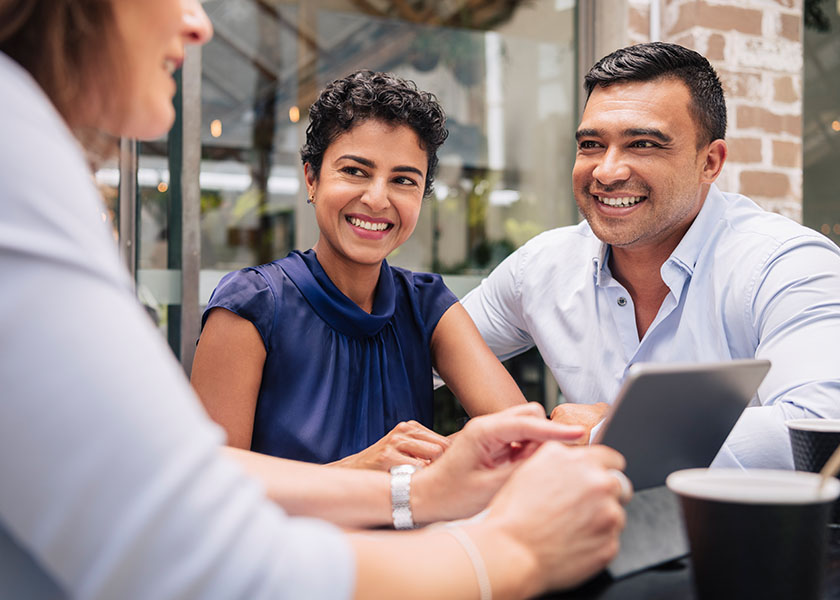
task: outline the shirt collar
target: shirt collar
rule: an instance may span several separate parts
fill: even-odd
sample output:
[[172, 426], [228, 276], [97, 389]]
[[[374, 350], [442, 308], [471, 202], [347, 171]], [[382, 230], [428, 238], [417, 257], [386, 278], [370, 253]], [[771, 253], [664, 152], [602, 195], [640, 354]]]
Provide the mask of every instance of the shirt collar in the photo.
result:
[[[696, 218], [665, 264], [673, 263], [692, 275], [699, 255], [702, 249], [707, 242], [725, 208], [725, 199], [715, 184], [711, 184], [708, 194]], [[607, 283], [611, 277], [608, 266], [610, 246], [604, 242], [600, 242], [597, 247], [597, 253], [592, 260], [594, 269], [593, 275], [596, 285], [601, 286]]]
[[610, 245], [599, 241], [597, 248], [597, 255], [592, 258], [594, 270], [593, 275], [597, 286], [602, 286], [609, 282], [611, 278], [608, 266], [610, 247]]
[[343, 293], [332, 281], [326, 273], [317, 258], [315, 251], [311, 249], [304, 252], [295, 250], [282, 260], [275, 261], [293, 282], [316, 313], [334, 329], [348, 336], [358, 338], [371, 337], [377, 334], [394, 316], [396, 291], [392, 272], [386, 261], [382, 261], [379, 280], [376, 289], [371, 313], [367, 313]]
[[700, 253], [711, 237], [721, 216], [725, 209], [726, 200], [715, 184], [711, 184], [708, 194], [696, 218], [684, 236], [667, 261], [680, 267], [692, 276]]

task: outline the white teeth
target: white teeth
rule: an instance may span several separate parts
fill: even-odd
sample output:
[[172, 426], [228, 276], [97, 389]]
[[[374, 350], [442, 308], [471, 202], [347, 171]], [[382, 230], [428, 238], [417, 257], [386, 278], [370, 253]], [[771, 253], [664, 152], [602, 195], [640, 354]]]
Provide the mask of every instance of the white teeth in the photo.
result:
[[355, 217], [348, 217], [348, 221], [353, 225], [367, 230], [374, 231], [383, 231], [389, 227], [389, 223], [373, 223], [365, 221]]
[[177, 69], [177, 64], [174, 60], [168, 59], [164, 59], [164, 67], [170, 75], [174, 73]]
[[628, 207], [636, 204], [644, 198], [643, 196], [629, 197], [614, 198], [600, 197], [596, 196], [599, 202], [615, 207]]

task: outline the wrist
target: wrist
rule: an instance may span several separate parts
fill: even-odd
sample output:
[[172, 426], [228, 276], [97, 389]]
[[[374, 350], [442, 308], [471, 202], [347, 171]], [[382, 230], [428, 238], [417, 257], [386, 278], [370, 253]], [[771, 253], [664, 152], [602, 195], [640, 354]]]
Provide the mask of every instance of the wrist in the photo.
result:
[[539, 561], [533, 552], [513, 535], [511, 535], [492, 518], [484, 521], [463, 526], [481, 552], [490, 580], [494, 598], [532, 597], [548, 591], [546, 580], [539, 567]]
[[441, 511], [440, 497], [444, 494], [435, 482], [434, 468], [425, 468], [415, 473], [412, 479], [411, 500], [411, 508], [415, 523], [422, 525], [451, 519]]

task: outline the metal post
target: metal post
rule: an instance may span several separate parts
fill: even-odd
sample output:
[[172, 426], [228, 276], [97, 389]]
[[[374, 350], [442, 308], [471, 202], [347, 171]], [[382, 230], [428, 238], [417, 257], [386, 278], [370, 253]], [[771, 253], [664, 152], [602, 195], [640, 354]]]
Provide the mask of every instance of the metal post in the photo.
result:
[[201, 264], [200, 197], [201, 125], [201, 47], [189, 45], [186, 49], [185, 61], [182, 70], [182, 118], [183, 128], [182, 132], [181, 213], [182, 232], [181, 241], [181, 285], [182, 291], [181, 306], [180, 357], [182, 365], [188, 375], [190, 374], [196, 343], [200, 330], [199, 279]]
[[122, 138], [120, 142], [119, 167], [120, 176], [119, 183], [118, 217], [119, 231], [119, 246], [120, 254], [133, 280], [135, 279], [137, 263], [136, 241], [137, 229], [137, 194], [138, 190], [137, 181], [138, 157], [137, 140]]
[[576, 80], [578, 115], [582, 114], [586, 99], [582, 83], [583, 77], [593, 65], [596, 59], [596, 37], [595, 32], [596, 6], [597, 2], [593, 0], [577, 0], [577, 41], [578, 55]]

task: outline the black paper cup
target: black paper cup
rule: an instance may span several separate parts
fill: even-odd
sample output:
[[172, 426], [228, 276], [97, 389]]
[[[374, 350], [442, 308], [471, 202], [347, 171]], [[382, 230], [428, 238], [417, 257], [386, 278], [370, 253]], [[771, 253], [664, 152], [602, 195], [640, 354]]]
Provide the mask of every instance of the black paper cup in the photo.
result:
[[694, 586], [700, 600], [742, 599], [746, 598], [815, 600], [821, 598], [826, 558], [828, 529], [826, 525], [832, 504], [840, 493], [840, 481], [831, 478], [819, 489], [820, 477], [814, 473], [768, 470], [690, 469], [672, 473], [666, 480], [668, 488], [679, 496], [692, 556]]
[[[786, 421], [790, 437], [794, 464], [796, 471], [819, 472], [837, 447], [840, 446], [840, 419], [797, 419]], [[834, 526], [840, 525], [840, 499], [834, 503], [829, 522]]]

